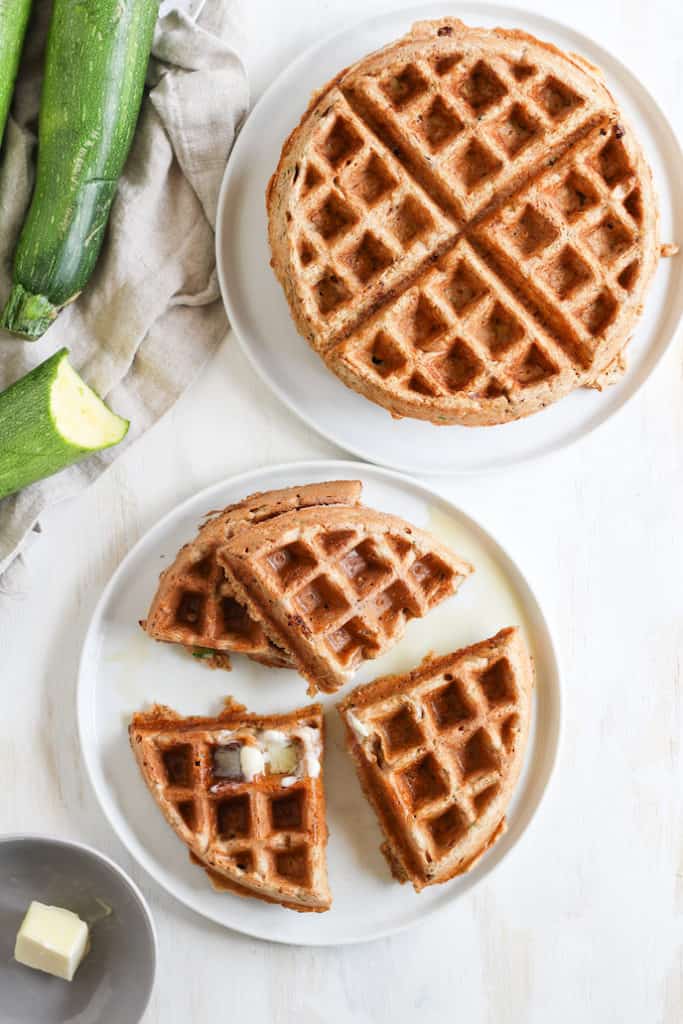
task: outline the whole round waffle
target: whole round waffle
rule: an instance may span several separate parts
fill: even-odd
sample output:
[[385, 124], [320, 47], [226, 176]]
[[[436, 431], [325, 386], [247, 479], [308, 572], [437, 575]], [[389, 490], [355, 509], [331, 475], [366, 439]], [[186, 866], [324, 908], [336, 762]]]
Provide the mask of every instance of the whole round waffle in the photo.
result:
[[266, 194], [273, 268], [284, 289], [296, 327], [342, 382], [399, 416], [470, 425], [500, 424], [535, 412], [580, 386], [600, 386], [623, 368], [622, 350], [634, 330], [659, 255], [657, 206], [651, 174], [638, 143], [595, 67], [519, 31], [473, 29], [454, 19], [417, 23], [407, 36], [340, 73], [314, 97], [300, 124], [288, 139]]

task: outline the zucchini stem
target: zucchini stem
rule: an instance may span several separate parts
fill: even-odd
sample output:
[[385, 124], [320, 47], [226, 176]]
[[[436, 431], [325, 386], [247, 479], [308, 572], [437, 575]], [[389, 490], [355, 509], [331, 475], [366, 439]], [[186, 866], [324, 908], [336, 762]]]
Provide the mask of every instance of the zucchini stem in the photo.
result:
[[21, 284], [16, 283], [13, 287], [0, 320], [0, 325], [7, 330], [22, 337], [33, 341], [41, 337], [56, 318], [59, 311], [49, 300], [46, 296], [29, 292]]

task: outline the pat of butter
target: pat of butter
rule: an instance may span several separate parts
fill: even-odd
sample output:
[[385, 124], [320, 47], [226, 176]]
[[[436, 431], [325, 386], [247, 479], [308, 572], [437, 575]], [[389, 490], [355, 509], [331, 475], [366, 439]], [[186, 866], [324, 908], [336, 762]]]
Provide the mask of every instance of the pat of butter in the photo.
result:
[[271, 774], [278, 774], [287, 775], [295, 772], [297, 767], [298, 761], [297, 750], [293, 744], [289, 744], [282, 746], [272, 745], [268, 748], [269, 752], [269, 767]]
[[14, 955], [17, 962], [71, 982], [85, 954], [88, 942], [88, 926], [72, 911], [32, 901], [17, 934]]
[[289, 775], [295, 773], [298, 761], [298, 756], [296, 747], [283, 732], [276, 730], [266, 730], [261, 735], [261, 741], [265, 747], [266, 759], [270, 774], [276, 774]]
[[346, 718], [357, 740], [360, 744], [371, 735], [371, 730], [351, 711], [346, 712]]
[[263, 753], [257, 746], [245, 745], [241, 747], [240, 756], [241, 770], [245, 780], [249, 782], [253, 781], [256, 776], [263, 774], [265, 766], [265, 761]]

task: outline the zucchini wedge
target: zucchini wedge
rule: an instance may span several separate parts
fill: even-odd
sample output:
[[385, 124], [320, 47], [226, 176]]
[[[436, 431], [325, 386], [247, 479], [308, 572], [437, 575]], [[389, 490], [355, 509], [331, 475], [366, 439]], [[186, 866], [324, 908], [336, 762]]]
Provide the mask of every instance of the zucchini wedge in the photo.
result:
[[2, 142], [5, 125], [11, 102], [23, 44], [31, 8], [31, 0], [0, 0], [0, 145]]
[[158, 0], [55, 0], [49, 32], [40, 113], [36, 186], [14, 257], [13, 287], [0, 321], [2, 327], [31, 340], [41, 337], [65, 304], [75, 299], [88, 282], [99, 255], [117, 185], [131, 145], [138, 118], [159, 4]]
[[63, 348], [0, 394], [0, 499], [61, 470], [92, 453], [119, 443], [128, 432], [129, 422], [113, 413], [85, 383], [68, 362], [68, 350]]

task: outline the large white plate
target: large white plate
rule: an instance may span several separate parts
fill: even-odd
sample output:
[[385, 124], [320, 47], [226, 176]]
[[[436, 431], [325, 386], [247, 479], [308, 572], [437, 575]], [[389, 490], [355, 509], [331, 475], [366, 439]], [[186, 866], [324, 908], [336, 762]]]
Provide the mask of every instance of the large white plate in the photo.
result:
[[[385, 470], [343, 462], [312, 462], [259, 470], [215, 485], [171, 511], [128, 554], [105, 589], [89, 627], [81, 660], [78, 696], [78, 718], [83, 755], [92, 784], [107, 818], [131, 853], [163, 887], [188, 906], [219, 923], [251, 935], [282, 942], [323, 945], [366, 940], [407, 927], [435, 910], [452, 905], [501, 861], [526, 830], [547, 785], [557, 753], [560, 719], [559, 673], [550, 633], [539, 604], [513, 561], [487, 532], [448, 502], [416, 482]], [[362, 478], [366, 504], [398, 514], [433, 531], [477, 567], [458, 595], [423, 620], [411, 623], [402, 644], [358, 672], [356, 682], [414, 666], [429, 650], [444, 653], [483, 638], [510, 624], [522, 625], [535, 658], [537, 678], [534, 718], [524, 770], [509, 816], [509, 830], [471, 874], [418, 895], [392, 881], [379, 849], [381, 838], [378, 826], [363, 797], [344, 747], [334, 698], [324, 698], [329, 729], [324, 771], [331, 833], [328, 852], [333, 909], [325, 914], [297, 914], [269, 904], [214, 892], [154, 806], [128, 748], [127, 723], [132, 712], [153, 701], [166, 703], [185, 713], [211, 713], [229, 692], [255, 712], [282, 711], [307, 703], [304, 681], [292, 671], [268, 670], [240, 657], [233, 658], [233, 672], [210, 671], [177, 647], [153, 643], [136, 624], [146, 612], [159, 572], [192, 535], [202, 516], [253, 491], [334, 478]]]
[[413, 420], [393, 421], [385, 411], [340, 384], [294, 329], [282, 291], [269, 266], [264, 195], [267, 181], [276, 167], [283, 141], [298, 122], [312, 92], [345, 66], [404, 33], [416, 19], [455, 13], [468, 23], [487, 26], [501, 25], [522, 28], [569, 51], [579, 52], [604, 70], [609, 85], [638, 133], [652, 166], [661, 204], [663, 241], [683, 241], [683, 195], [680, 184], [683, 162], [677, 140], [656, 103], [630, 71], [600, 46], [566, 25], [523, 10], [485, 3], [441, 3], [380, 15], [316, 45], [297, 59], [273, 83], [254, 108], [241, 133], [227, 167], [219, 205], [217, 239], [217, 259], [222, 292], [232, 326], [252, 364], [283, 402], [318, 432], [349, 451], [371, 461], [421, 475], [479, 471], [501, 467], [554, 451], [585, 436], [619, 410], [647, 379], [672, 338], [683, 310], [683, 259], [662, 261], [629, 352], [629, 370], [622, 382], [603, 392], [581, 390], [526, 420], [497, 427], [472, 428], [435, 426]]

